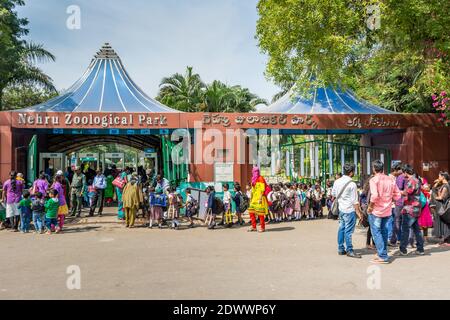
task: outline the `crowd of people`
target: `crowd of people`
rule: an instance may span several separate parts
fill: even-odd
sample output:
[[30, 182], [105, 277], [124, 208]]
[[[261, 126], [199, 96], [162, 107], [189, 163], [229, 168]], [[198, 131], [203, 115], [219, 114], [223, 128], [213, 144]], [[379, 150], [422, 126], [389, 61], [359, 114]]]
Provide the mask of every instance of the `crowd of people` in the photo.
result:
[[335, 181], [332, 190], [332, 196], [336, 202], [336, 213], [339, 217], [338, 242], [338, 254], [356, 258], [362, 258], [360, 254], [355, 253], [352, 242], [352, 236], [358, 219], [362, 225], [368, 227], [367, 236], [367, 249], [376, 250], [376, 255], [372, 262], [381, 264], [390, 263], [391, 260], [387, 248], [399, 246], [399, 255], [408, 255], [407, 247], [417, 248], [413, 253], [417, 255], [425, 255], [424, 244], [429, 238], [428, 229], [433, 227], [433, 236], [443, 246], [450, 246], [450, 200], [449, 174], [441, 171], [438, 178], [431, 186], [425, 178], [419, 176], [411, 165], [396, 164], [389, 175], [385, 174], [383, 161], [377, 160], [372, 163], [373, 173], [364, 184], [363, 188], [359, 192], [356, 184], [352, 179], [355, 169], [354, 164], [345, 164], [343, 176]]
[[[343, 174], [336, 174], [334, 181], [327, 180], [324, 188], [319, 179], [314, 183], [284, 183], [268, 184], [257, 166], [253, 168], [251, 181], [243, 188], [237, 181], [231, 191], [228, 183], [223, 184], [222, 196], [218, 197], [213, 185], [206, 188], [207, 199], [204, 204], [192, 196], [191, 189], [186, 189], [184, 198], [162, 175], [150, 170], [126, 168], [119, 171], [114, 165], [103, 171], [83, 167], [68, 168], [66, 172], [59, 171], [52, 177], [42, 171], [31, 187], [27, 188], [22, 174], [12, 171], [8, 180], [3, 183], [1, 196], [5, 217], [0, 216], [0, 228], [27, 233], [32, 229], [38, 233], [62, 233], [66, 216], [81, 217], [83, 207], [87, 208], [90, 216], [94, 216], [96, 210], [101, 217], [105, 206], [117, 202], [118, 220], [124, 220], [126, 228], [134, 228], [137, 216], [141, 215], [148, 227], [179, 229], [183, 222], [190, 228], [196, 226], [195, 219], [199, 214], [202, 205], [206, 214], [203, 222], [209, 229], [249, 224], [248, 231], [265, 232], [267, 224], [324, 218], [324, 211], [329, 219], [339, 219], [338, 238], [338, 254], [356, 258], [362, 257], [353, 249], [352, 236], [357, 224], [367, 228], [367, 249], [378, 251], [373, 263], [389, 263], [388, 248], [399, 245], [400, 255], [407, 255], [407, 246], [416, 247], [414, 254], [424, 255], [424, 244], [429, 238], [428, 229], [433, 227], [433, 236], [446, 246], [450, 244], [450, 195], [449, 176], [447, 172], [441, 172], [437, 180], [431, 184], [425, 179], [417, 175], [410, 165], [396, 164], [389, 175], [385, 174], [383, 162], [376, 160], [373, 164], [373, 173], [360, 188], [353, 179], [355, 168], [354, 164], [345, 164]], [[248, 215], [249, 221], [243, 220]]]

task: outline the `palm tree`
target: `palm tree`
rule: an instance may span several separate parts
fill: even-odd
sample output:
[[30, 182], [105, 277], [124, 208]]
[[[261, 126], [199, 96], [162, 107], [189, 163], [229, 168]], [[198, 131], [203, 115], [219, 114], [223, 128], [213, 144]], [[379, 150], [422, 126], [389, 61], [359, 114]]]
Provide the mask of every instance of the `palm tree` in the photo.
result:
[[192, 68], [188, 66], [184, 75], [177, 73], [169, 77], [163, 78], [160, 84], [160, 91], [156, 99], [162, 103], [179, 110], [190, 112], [197, 111], [201, 104], [203, 92], [205, 85], [198, 74], [193, 73]]
[[205, 85], [198, 74], [194, 74], [191, 67], [187, 67], [186, 71], [184, 75], [177, 73], [169, 77], [161, 79], [160, 90], [156, 99], [166, 105], [181, 111], [192, 112], [196, 112], [200, 111], [207, 112], [245, 112], [254, 111], [257, 104], [268, 104], [265, 100], [252, 93], [246, 88], [239, 86], [229, 86], [222, 82], [217, 80], [213, 81], [211, 84]]
[[[52, 79], [34, 64], [51, 61], [55, 61], [55, 56], [44, 48], [41, 44], [29, 43], [22, 41], [21, 46], [9, 52], [12, 56], [1, 58], [7, 60], [12, 61], [7, 70], [0, 78], [0, 112], [4, 106], [2, 106], [4, 90], [9, 86], [18, 86], [23, 85], [33, 87], [40, 87], [51, 92], [57, 92], [52, 82]], [[15, 55], [16, 59], [10, 59]]]
[[215, 79], [211, 84], [207, 86], [203, 96], [204, 108], [202, 111], [211, 112], [229, 112], [232, 107], [233, 93], [225, 84]]
[[250, 92], [248, 88], [243, 88], [238, 85], [230, 88], [233, 92], [234, 99], [233, 106], [233, 110], [230, 112], [248, 112], [255, 111], [256, 105], [261, 104], [267, 105], [267, 101]]

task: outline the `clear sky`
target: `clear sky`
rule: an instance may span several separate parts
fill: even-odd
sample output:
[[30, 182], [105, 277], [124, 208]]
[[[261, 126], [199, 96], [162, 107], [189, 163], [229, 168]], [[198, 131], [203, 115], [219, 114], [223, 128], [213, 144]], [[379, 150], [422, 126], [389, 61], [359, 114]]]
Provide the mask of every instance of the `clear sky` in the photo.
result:
[[[195, 72], [199, 73], [204, 81], [220, 80], [230, 85], [241, 85], [269, 101], [279, 89], [264, 77], [264, 73], [267, 57], [261, 54], [254, 37], [258, 15], [256, 9], [257, 0], [26, 0], [26, 6], [18, 8], [19, 16], [29, 18], [29, 38], [37, 43], [41, 43], [57, 57], [56, 62], [41, 65], [42, 69], [52, 77], [58, 89], [67, 88], [83, 74], [93, 56], [104, 42], [109, 42], [120, 56], [127, 70], [138, 85], [151, 96], [156, 96], [161, 78], [177, 72], [184, 73], [186, 66], [193, 66]], [[70, 30], [66, 23], [72, 14], [67, 14], [67, 8], [72, 5], [77, 5], [80, 9], [80, 29]]]

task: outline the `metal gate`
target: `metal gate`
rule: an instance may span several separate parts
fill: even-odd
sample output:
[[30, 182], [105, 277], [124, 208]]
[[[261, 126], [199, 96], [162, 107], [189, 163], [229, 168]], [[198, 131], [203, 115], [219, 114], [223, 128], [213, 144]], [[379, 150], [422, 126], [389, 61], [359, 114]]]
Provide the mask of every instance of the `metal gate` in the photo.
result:
[[335, 142], [330, 142], [322, 140], [314, 140], [302, 142], [285, 144], [281, 146], [281, 162], [283, 166], [279, 173], [291, 181], [308, 182], [312, 182], [320, 179], [324, 184], [328, 178], [333, 180], [337, 173], [343, 173], [344, 164], [349, 162], [355, 164], [355, 178], [361, 182], [371, 175], [371, 165], [372, 161], [379, 159], [385, 164], [385, 172], [390, 172], [391, 168], [391, 153], [389, 149], [375, 147], [371, 147]]
[[[173, 150], [178, 142], [171, 141], [169, 136], [164, 136], [164, 134], [161, 138], [161, 143], [163, 166], [164, 177], [169, 180], [172, 186], [178, 186], [183, 182], [187, 182], [188, 172], [188, 164], [186, 163], [177, 164], [176, 161], [173, 161]], [[183, 157], [183, 153], [181, 149], [178, 153], [178, 157]]]

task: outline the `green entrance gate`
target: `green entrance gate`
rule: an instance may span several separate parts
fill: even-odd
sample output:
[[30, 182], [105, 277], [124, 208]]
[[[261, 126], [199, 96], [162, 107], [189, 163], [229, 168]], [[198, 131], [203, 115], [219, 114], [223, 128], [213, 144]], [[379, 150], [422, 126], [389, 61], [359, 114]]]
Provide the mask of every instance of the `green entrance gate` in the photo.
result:
[[175, 146], [179, 143], [171, 141], [169, 136], [163, 135], [161, 138], [161, 144], [163, 165], [163, 169], [164, 177], [174, 186], [179, 186], [182, 182], [186, 182], [188, 177], [188, 164], [186, 163], [177, 164], [177, 161], [174, 161], [173, 156], [174, 155], [180, 158], [184, 157], [182, 149], [178, 150], [174, 150]]
[[36, 179], [37, 173], [37, 135], [33, 135], [28, 147], [28, 153], [27, 157], [28, 161], [27, 168], [27, 182], [30, 186]]
[[281, 153], [283, 168], [279, 172], [292, 181], [310, 182], [319, 179], [324, 183], [328, 179], [333, 179], [337, 173], [342, 173], [344, 164], [348, 162], [355, 164], [356, 169], [355, 178], [362, 182], [371, 174], [371, 162], [378, 159], [385, 163], [385, 171], [390, 173], [391, 165], [391, 153], [389, 149], [374, 147], [367, 147], [358, 145], [335, 142], [330, 142], [322, 140], [315, 140], [302, 142], [285, 144], [281, 146]]

